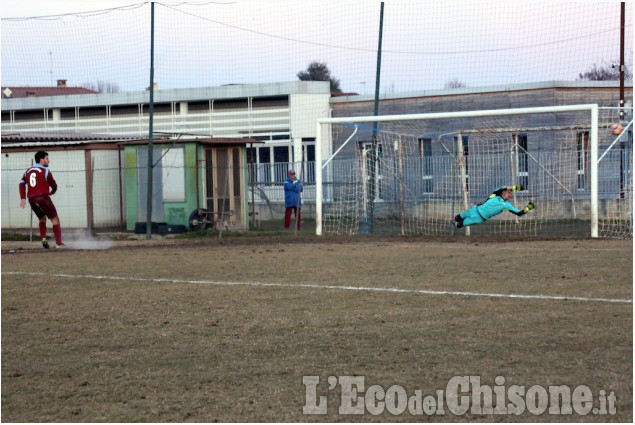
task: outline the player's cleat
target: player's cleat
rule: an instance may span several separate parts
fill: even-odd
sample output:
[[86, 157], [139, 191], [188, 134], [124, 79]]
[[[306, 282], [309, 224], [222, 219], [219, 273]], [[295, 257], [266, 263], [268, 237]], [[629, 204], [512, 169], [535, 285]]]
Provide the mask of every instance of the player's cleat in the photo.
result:
[[58, 249], [66, 249], [67, 247], [66, 245], [62, 243], [63, 244], [58, 245], [56, 244], [55, 248]]
[[42, 244], [43, 248], [48, 249], [49, 249], [49, 244], [46, 238], [43, 238], [42, 240]]

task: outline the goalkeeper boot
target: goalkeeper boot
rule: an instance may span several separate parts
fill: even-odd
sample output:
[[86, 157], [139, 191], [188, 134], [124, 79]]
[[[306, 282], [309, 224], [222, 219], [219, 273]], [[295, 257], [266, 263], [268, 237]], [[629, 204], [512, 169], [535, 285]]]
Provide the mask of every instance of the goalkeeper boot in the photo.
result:
[[463, 227], [463, 219], [459, 213], [454, 219], [454, 226], [458, 229]]
[[49, 249], [49, 244], [47, 240], [47, 238], [42, 238], [42, 244], [43, 248], [48, 249]]
[[58, 249], [66, 249], [67, 247], [64, 243], [58, 245], [56, 244], [55, 248]]

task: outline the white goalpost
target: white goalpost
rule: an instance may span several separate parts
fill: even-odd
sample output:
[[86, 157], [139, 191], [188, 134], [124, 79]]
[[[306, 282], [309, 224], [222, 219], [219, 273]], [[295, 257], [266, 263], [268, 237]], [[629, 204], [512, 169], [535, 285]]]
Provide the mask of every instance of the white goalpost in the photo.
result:
[[[401, 115], [326, 118], [318, 120], [316, 143], [316, 234], [476, 235], [612, 237], [632, 239], [632, 109], [601, 108], [594, 104]], [[458, 229], [452, 225], [452, 218], [460, 212], [485, 201], [496, 188], [507, 185], [522, 185], [523, 189], [515, 192], [510, 202], [521, 210], [531, 200], [537, 208], [521, 218], [505, 212], [480, 225]], [[622, 123], [624, 131], [614, 136], [608, 128], [615, 123]]]

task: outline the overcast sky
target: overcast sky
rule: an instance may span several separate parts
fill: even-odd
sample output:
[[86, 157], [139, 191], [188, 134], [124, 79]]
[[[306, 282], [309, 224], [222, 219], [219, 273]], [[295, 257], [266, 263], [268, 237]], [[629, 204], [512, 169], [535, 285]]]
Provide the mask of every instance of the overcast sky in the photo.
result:
[[135, 3], [134, 1], [58, 1], [54, 0], [44, 1], [31, 1], [27, 0], [23, 1], [9, 0], [0, 2], [0, 15], [4, 18], [13, 18], [39, 16], [53, 15], [89, 11], [104, 9]]
[[[62, 1], [54, 0], [35, 1], [31, 0], [3, 0], [0, 4], [0, 14], [2, 18], [12, 18], [51, 15], [91, 11], [138, 3], [134, 1], [73, 1], [66, 0]], [[592, 3], [596, 1], [592, 0], [574, 0], [570, 2], [585, 3]], [[499, 3], [503, 2], [508, 3], [520, 3], [520, 1], [514, 0], [499, 0]], [[234, 2], [228, 0], [216, 2], [229, 4]], [[619, 2], [619, 0], [603, 0], [606, 2]], [[564, 3], [564, 0], [552, 0], [556, 2]], [[301, 0], [304, 2], [309, 3], [309, 0]], [[419, 0], [424, 3], [427, 0]], [[391, 0], [386, 0], [387, 4]], [[174, 1], [173, 4], [178, 4]]]
[[[619, 58], [619, 1], [593, 2], [589, 1], [541, 3], [537, 1], [459, 2], [385, 0], [381, 79], [382, 92], [402, 92], [441, 88], [452, 80], [471, 87], [553, 80], [572, 80], [593, 65], [605, 65]], [[159, 89], [292, 81], [312, 61], [326, 62], [333, 76], [339, 78], [343, 91], [372, 94], [375, 82], [380, 0], [300, 1], [220, 1], [202, 3], [164, 3], [155, 5], [155, 74]], [[148, 85], [149, 65], [149, 5], [127, 1], [1, 1], [0, 12], [3, 19], [67, 14], [134, 5], [138, 7], [89, 16], [2, 22], [2, 85], [50, 85], [57, 79], [66, 79], [75, 86], [88, 82], [107, 81], [116, 84], [123, 91], [144, 89]], [[632, 6], [629, 2], [627, 23], [627, 64], [633, 64]]]

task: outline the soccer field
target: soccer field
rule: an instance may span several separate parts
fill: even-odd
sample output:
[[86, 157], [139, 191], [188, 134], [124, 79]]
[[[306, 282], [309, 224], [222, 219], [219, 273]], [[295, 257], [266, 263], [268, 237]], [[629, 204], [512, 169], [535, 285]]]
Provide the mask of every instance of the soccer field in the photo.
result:
[[[486, 238], [328, 238], [283, 236], [267, 238], [184, 239], [118, 242], [102, 250], [43, 250], [37, 242], [2, 242], [2, 420], [8, 422], [139, 422], [263, 422], [421, 421], [586, 422], [633, 422], [632, 318], [633, 264], [632, 241], [598, 240], [518, 240], [501, 242]], [[551, 386], [590, 390], [593, 401], [577, 403], [570, 415], [563, 403], [539, 404]], [[465, 414], [457, 411], [451, 385], [466, 376], [493, 390], [494, 404], [505, 412], [496, 414], [478, 406], [486, 401], [488, 388], [459, 388], [470, 404]], [[514, 386], [524, 387], [524, 404], [515, 403]], [[416, 403], [420, 395], [436, 403], [434, 409]], [[495, 404], [502, 393], [504, 405]]]

